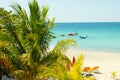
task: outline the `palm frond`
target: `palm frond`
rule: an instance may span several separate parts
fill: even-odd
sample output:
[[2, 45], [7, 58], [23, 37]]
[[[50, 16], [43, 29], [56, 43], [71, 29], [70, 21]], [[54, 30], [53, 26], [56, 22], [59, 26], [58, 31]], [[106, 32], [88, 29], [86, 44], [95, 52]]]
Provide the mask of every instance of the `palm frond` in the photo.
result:
[[42, 9], [42, 19], [45, 20], [46, 19], [49, 8], [48, 6], [43, 6]]
[[72, 76], [73, 80], [79, 80], [77, 79], [84, 80], [83, 77], [82, 73], [81, 75], [82, 69], [82, 68], [84, 56], [81, 54], [77, 59], [77, 60], [73, 66], [71, 71], [70, 72], [70, 76]]
[[76, 42], [72, 39], [68, 38], [69, 39], [59, 41], [56, 45], [52, 51], [55, 52], [59, 53], [57, 54], [61, 53], [64, 54], [62, 53], [66, 53], [65, 52], [69, 47], [71, 45], [77, 46]]
[[[39, 6], [36, 0], [32, 0], [34, 1], [29, 3], [30, 16], [30, 22], [33, 29], [34, 31], [34, 27], [35, 28], [37, 28], [32, 26], [36, 26], [37, 21], [41, 20], [40, 19], [40, 15], [41, 17], [40, 13], [41, 15]], [[35, 30], [36, 30], [37, 29], [35, 29]]]
[[56, 64], [58, 59], [60, 56], [58, 55], [53, 54], [55, 53], [49, 53], [48, 55], [42, 58], [40, 62], [42, 66], [43, 65], [48, 66]]
[[74, 40], [70, 39], [65, 39], [67, 40], [63, 40], [59, 42], [58, 43], [54, 48], [53, 50], [48, 53], [50, 54], [46, 54], [48, 55], [42, 58], [40, 63], [44, 65], [46, 64], [47, 66], [55, 63], [58, 63], [65, 66], [65, 65], [67, 62], [70, 63], [70, 61], [66, 55], [64, 54], [67, 49], [70, 45], [76, 45], [76, 42]]
[[17, 2], [15, 5], [11, 5], [11, 6], [17, 13], [17, 14], [21, 15], [18, 17], [21, 17], [23, 19], [28, 20], [28, 17], [26, 12], [25, 9], [23, 9]]
[[54, 29], [55, 23], [54, 25], [55, 19], [54, 17], [50, 22], [50, 27], [53, 27]]
[[36, 75], [34, 79], [37, 80], [42, 80], [52, 78], [54, 79], [58, 77], [56, 73], [54, 72], [56, 71], [54, 71], [48, 67], [47, 67], [43, 65], [39, 67], [38, 70], [37, 77]]

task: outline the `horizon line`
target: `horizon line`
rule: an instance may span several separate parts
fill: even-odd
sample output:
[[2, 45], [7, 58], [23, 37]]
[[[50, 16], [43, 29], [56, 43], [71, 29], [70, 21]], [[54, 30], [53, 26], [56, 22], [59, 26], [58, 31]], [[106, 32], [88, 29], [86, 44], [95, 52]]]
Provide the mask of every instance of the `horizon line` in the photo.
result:
[[120, 23], [120, 21], [118, 22], [119, 21], [114, 22], [116, 21], [107, 21], [109, 22], [105, 21], [107, 22], [103, 21], [105, 22], [100, 21], [98, 22], [99, 21], [91, 22], [79, 22], [75, 21], [77, 22], [54, 22], [57, 23]]

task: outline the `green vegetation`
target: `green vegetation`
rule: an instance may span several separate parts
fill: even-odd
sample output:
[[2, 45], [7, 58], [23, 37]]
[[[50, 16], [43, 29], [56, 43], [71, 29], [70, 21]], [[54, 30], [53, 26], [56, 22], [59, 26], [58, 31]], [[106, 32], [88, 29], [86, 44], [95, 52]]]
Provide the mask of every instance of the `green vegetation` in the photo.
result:
[[[19, 4], [13, 5], [12, 6], [16, 13], [12, 14], [11, 10], [10, 12], [9, 12], [0, 7], [0, 73], [3, 72], [4, 72], [11, 75], [12, 78], [19, 80], [46, 80], [50, 78], [54, 79], [55, 80], [76, 80], [81, 79], [79, 80], [84, 80], [84, 78], [81, 73], [81, 71], [83, 60], [83, 56], [81, 55], [73, 66], [72, 66], [71, 62], [67, 56], [66, 57], [65, 53], [67, 49], [71, 45], [76, 45], [76, 43], [74, 40], [70, 39], [63, 40], [59, 41], [53, 49], [54, 50], [50, 50], [49, 48], [49, 44], [53, 37], [53, 33], [51, 31], [54, 27], [54, 17], [51, 21], [47, 16], [47, 15], [49, 8], [44, 6], [45, 7], [40, 8], [36, 0], [31, 1], [29, 4], [30, 15], [27, 14], [27, 13]], [[71, 68], [71, 70], [69, 72], [66, 68], [66, 64], [68, 64]], [[1, 77], [3, 75], [1, 74], [0, 74]]]

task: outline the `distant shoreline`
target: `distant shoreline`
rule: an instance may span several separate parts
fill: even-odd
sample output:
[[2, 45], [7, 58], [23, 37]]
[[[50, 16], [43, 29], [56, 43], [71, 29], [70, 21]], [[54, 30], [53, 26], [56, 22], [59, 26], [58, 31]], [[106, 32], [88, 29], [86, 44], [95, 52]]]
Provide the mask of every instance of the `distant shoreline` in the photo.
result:
[[[120, 56], [120, 50], [116, 51], [112, 50], [108, 50], [96, 49], [92, 49], [84, 48], [76, 47], [72, 46], [74, 47], [69, 47], [68, 50], [70, 49], [73, 50], [86, 51], [90, 51], [103, 52], [110, 53], [119, 54]], [[51, 46], [48, 48], [53, 49], [54, 46]]]
[[71, 49], [75, 50], [73, 49], [78, 50], [87, 51], [85, 50], [89, 51], [93, 51], [100, 52], [113, 53], [120, 54], [120, 50], [116, 51], [112, 50], [109, 50], [105, 49], [107, 50], [103, 49], [105, 50], [101, 49], [95, 49], [97, 48], [93, 49], [83, 48], [78, 47], [80, 48], [74, 48], [76, 47], [72, 48], [69, 49]]

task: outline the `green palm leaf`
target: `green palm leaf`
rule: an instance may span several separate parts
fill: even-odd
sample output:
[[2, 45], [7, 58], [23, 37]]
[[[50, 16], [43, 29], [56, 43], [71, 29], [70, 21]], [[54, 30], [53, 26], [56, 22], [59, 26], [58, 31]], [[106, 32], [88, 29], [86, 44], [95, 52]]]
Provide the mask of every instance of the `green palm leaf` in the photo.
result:
[[[14, 75], [24, 76], [22, 78], [26, 80], [26, 75], [28, 78], [28, 80], [44, 80], [50, 78], [64, 80], [71, 80], [70, 76], [67, 71], [66, 69], [66, 65], [68, 62], [71, 66], [71, 62], [69, 59], [65, 54], [66, 51], [69, 47], [70, 46], [76, 45], [76, 42], [74, 40], [70, 39], [62, 40], [57, 43], [53, 50], [49, 51], [49, 44], [52, 39], [51, 37], [53, 37], [52, 29], [54, 28], [54, 24], [55, 18], [54, 18], [51, 20], [49, 20], [48, 16], [47, 16], [49, 8], [46, 6], [40, 8], [36, 0], [34, 0], [28, 4], [30, 13], [30, 15], [27, 14], [26, 10], [18, 4], [10, 6], [15, 10], [16, 13], [15, 14], [11, 14], [11, 13], [4, 10], [0, 8], [0, 54], [1, 56], [0, 57], [4, 57], [5, 59], [9, 59], [10, 63], [14, 66], [16, 70], [12, 73], [19, 73]], [[19, 77], [15, 78], [17, 79], [17, 80], [21, 78]]]
[[68, 39], [60, 41], [57, 43], [53, 50], [53, 52], [62, 53], [64, 54], [71, 44], [72, 45], [77, 46], [77, 43], [72, 39], [68, 38]]

